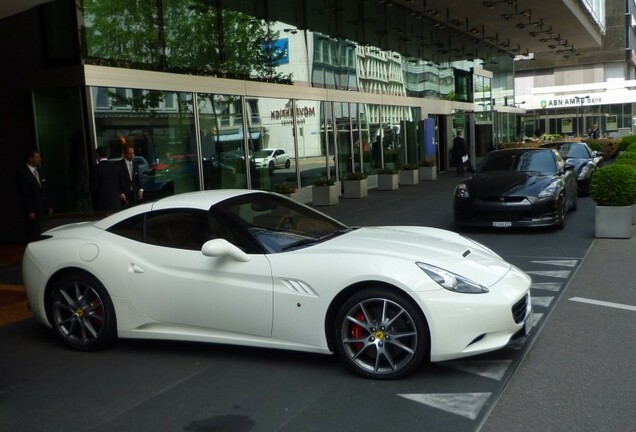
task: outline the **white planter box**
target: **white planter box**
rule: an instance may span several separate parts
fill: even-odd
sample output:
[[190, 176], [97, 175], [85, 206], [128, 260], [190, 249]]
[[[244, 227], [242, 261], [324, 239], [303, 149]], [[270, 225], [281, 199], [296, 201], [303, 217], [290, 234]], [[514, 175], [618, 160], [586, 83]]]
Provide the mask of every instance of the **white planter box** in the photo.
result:
[[636, 225], [636, 204], [633, 204], [632, 207], [632, 217], [633, 215], [632, 221], [632, 225]]
[[415, 185], [419, 183], [419, 173], [417, 169], [415, 170], [399, 170], [399, 183], [402, 185]]
[[367, 179], [361, 180], [344, 180], [344, 198], [362, 198], [367, 197], [367, 193], [368, 189], [367, 184]]
[[437, 178], [437, 170], [436, 166], [432, 166], [428, 167], [419, 167], [419, 179], [422, 180], [436, 180]]
[[597, 206], [595, 210], [595, 236], [598, 238], [631, 238], [632, 234], [632, 223], [634, 219], [632, 206]]
[[325, 206], [338, 204], [339, 200], [339, 188], [338, 183], [330, 186], [312, 186], [312, 201], [313, 205], [318, 206]]
[[399, 178], [398, 174], [378, 174], [378, 190], [385, 191], [398, 189], [399, 185]]

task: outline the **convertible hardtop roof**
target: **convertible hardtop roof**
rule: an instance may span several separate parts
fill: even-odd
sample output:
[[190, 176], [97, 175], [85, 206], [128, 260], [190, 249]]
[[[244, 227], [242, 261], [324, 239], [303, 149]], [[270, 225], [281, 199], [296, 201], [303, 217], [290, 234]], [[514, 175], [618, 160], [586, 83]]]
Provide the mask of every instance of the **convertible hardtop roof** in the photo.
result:
[[243, 189], [223, 189], [217, 190], [183, 193], [160, 199], [154, 202], [146, 203], [127, 209], [118, 212], [96, 222], [94, 226], [102, 229], [106, 229], [126, 219], [136, 215], [151, 211], [162, 210], [174, 208], [186, 208], [203, 210], [207, 210], [212, 206], [224, 200], [238, 196], [256, 193], [267, 193], [267, 192]]

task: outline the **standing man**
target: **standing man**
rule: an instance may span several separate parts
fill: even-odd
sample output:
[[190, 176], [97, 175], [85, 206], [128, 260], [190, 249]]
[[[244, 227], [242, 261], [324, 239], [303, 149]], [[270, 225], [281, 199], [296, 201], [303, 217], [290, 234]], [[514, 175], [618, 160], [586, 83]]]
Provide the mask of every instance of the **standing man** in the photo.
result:
[[41, 216], [51, 214], [52, 210], [49, 204], [46, 187], [47, 187], [45, 173], [40, 169], [41, 155], [37, 150], [34, 149], [27, 152], [26, 166], [19, 171], [18, 176], [18, 186], [26, 219], [26, 233], [27, 241], [33, 241], [38, 239], [41, 233]]
[[456, 167], [456, 176], [464, 176], [464, 165], [467, 159], [465, 159], [467, 152], [467, 146], [461, 131], [457, 131], [456, 136], [453, 141], [453, 155]]
[[93, 197], [93, 206], [95, 211], [117, 211], [121, 209], [121, 199], [120, 197], [123, 192], [122, 178], [119, 167], [115, 163], [108, 161], [108, 151], [105, 146], [101, 146], [96, 149], [97, 164], [94, 171], [91, 185], [91, 189]]
[[598, 124], [594, 123], [592, 128], [590, 132], [588, 134], [589, 138], [596, 139], [598, 139], [600, 135], [600, 132], [598, 128]]
[[138, 203], [143, 199], [143, 189], [141, 188], [141, 184], [139, 172], [139, 164], [134, 160], [135, 150], [133, 146], [126, 146], [124, 150], [124, 158], [118, 163], [121, 173], [123, 187], [123, 191], [120, 196], [122, 208], [127, 208], [133, 206]]

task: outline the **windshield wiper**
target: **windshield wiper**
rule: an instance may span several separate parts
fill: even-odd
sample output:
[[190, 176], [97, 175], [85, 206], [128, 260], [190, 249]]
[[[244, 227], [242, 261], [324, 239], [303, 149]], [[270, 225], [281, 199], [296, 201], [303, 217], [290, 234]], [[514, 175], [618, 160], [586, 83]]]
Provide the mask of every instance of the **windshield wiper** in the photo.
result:
[[290, 244], [285, 246], [281, 248], [281, 251], [284, 251], [302, 246], [306, 246], [306, 245], [319, 243], [338, 236], [345, 233], [350, 232], [354, 228], [348, 228], [344, 229], [338, 230], [320, 237], [308, 238], [303, 239]]

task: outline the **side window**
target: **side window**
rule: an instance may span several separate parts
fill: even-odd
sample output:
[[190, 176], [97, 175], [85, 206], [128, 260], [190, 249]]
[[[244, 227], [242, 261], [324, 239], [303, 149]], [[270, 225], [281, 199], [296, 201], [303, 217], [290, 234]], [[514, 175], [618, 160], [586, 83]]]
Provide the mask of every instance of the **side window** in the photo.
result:
[[154, 245], [173, 248], [191, 250], [200, 250], [203, 244], [210, 239], [215, 237], [208, 222], [207, 212], [203, 211], [188, 209], [178, 209], [174, 210], [153, 212], [148, 215], [146, 225], [146, 242]]
[[132, 240], [141, 242], [143, 238], [143, 222], [144, 214], [140, 215], [137, 215], [121, 222], [111, 227], [108, 231], [112, 233]]

